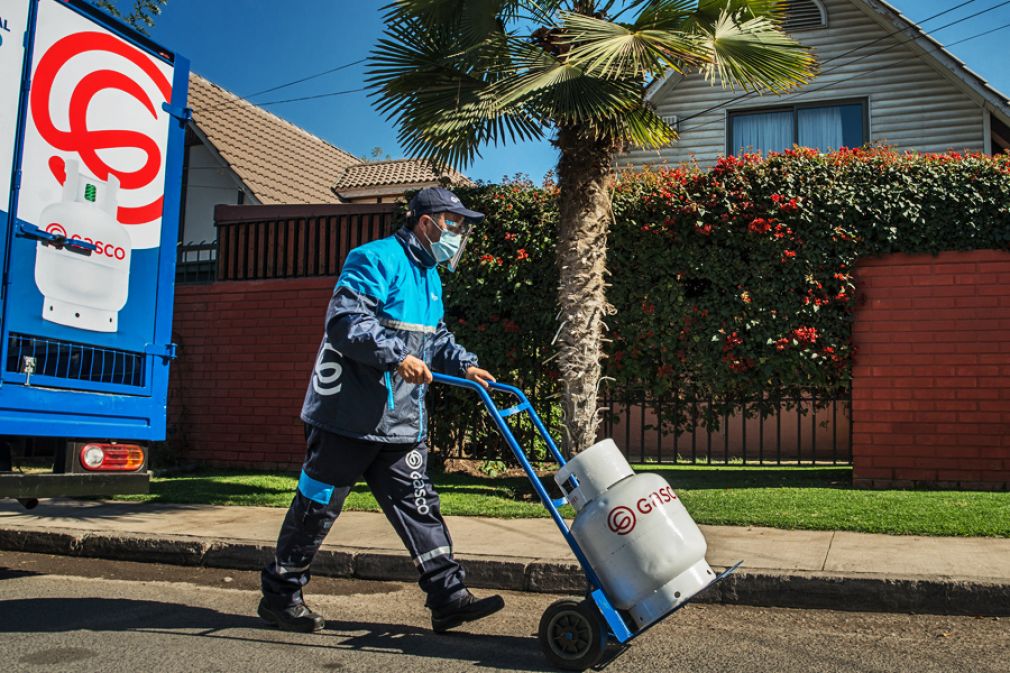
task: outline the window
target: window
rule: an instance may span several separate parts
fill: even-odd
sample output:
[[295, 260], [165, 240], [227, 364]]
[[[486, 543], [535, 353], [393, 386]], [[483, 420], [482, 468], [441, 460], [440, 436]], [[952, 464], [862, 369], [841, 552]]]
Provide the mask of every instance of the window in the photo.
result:
[[843, 147], [859, 147], [867, 141], [866, 101], [826, 104], [813, 104], [744, 112], [731, 112], [729, 116], [728, 153], [735, 154], [745, 151], [780, 152], [797, 145], [814, 148], [824, 152]]
[[821, 28], [827, 26], [827, 13], [825, 8], [819, 0], [788, 0], [783, 25], [784, 30], [788, 32]]

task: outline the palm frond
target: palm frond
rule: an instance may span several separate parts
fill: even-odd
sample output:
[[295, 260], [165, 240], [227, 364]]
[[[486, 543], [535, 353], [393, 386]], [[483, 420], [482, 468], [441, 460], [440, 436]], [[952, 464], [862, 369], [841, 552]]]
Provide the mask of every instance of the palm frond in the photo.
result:
[[810, 50], [802, 46], [783, 33], [773, 21], [765, 17], [745, 19], [742, 15], [736, 15], [724, 10], [711, 32], [704, 31], [711, 55], [711, 63], [702, 70], [709, 81], [717, 79], [725, 86], [739, 86], [749, 90], [766, 90], [776, 93], [784, 92], [810, 81], [814, 74], [816, 62]]
[[465, 50], [458, 49], [454, 25], [423, 28], [416, 19], [407, 19], [388, 25], [386, 32], [371, 53], [365, 80], [376, 109], [399, 128], [399, 139], [405, 151], [415, 156], [462, 168], [473, 160], [482, 144], [541, 138], [543, 131], [537, 119], [521, 108], [501, 109], [489, 95], [491, 86], [510, 72], [508, 38], [499, 32], [488, 36], [484, 41]]
[[784, 17], [787, 0], [699, 0], [696, 15], [700, 21], [707, 21], [713, 26], [725, 12], [737, 16], [742, 16], [744, 20], [763, 17], [779, 24]]
[[657, 12], [645, 17], [641, 25], [624, 25], [580, 14], [566, 13], [562, 15], [565, 31], [563, 41], [571, 47], [567, 58], [591, 75], [607, 78], [644, 78], [672, 69], [680, 73], [688, 66], [699, 66], [704, 62], [705, 46], [701, 35], [680, 30], [685, 14], [677, 14], [672, 6], [690, 3], [668, 3], [666, 13]]
[[523, 18], [547, 25], [553, 25], [556, 14], [565, 4], [564, 0], [398, 0], [383, 7], [384, 18], [388, 24], [407, 19], [414, 20], [426, 28], [456, 24], [459, 28], [459, 37], [467, 44], [479, 43], [484, 37], [510, 23]]
[[631, 145], [645, 149], [658, 149], [669, 145], [678, 138], [677, 132], [671, 127], [650, 108], [645, 105], [641, 105], [613, 120], [612, 125], [607, 131], [609, 136], [627, 145]]
[[641, 85], [634, 79], [607, 79], [588, 74], [585, 70], [568, 59], [564, 60], [533, 45], [519, 42], [513, 45], [512, 60], [515, 67], [514, 73], [496, 83], [488, 90], [488, 95], [501, 110], [524, 106], [546, 123], [567, 124], [579, 123], [593, 125], [596, 120], [624, 113], [636, 106], [641, 99]]

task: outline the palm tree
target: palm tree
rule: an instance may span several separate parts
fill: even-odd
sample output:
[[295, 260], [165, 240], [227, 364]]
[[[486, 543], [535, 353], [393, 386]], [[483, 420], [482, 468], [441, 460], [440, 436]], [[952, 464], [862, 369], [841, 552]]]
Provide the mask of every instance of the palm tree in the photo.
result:
[[605, 316], [614, 311], [605, 298], [605, 267], [615, 155], [629, 145], [658, 149], [676, 140], [676, 134], [644, 100], [647, 85], [670, 70], [683, 74], [699, 72], [725, 86], [779, 93], [810, 80], [815, 65], [811, 53], [780, 30], [785, 3], [779, 0], [399, 0], [384, 8], [387, 29], [370, 56], [367, 83], [377, 109], [398, 126], [400, 142], [407, 153], [461, 169], [474, 160], [484, 144], [550, 137], [560, 152], [557, 170], [560, 190], [557, 259], [560, 271], [558, 339], [567, 447], [578, 451], [594, 443], [599, 423], [597, 404]]

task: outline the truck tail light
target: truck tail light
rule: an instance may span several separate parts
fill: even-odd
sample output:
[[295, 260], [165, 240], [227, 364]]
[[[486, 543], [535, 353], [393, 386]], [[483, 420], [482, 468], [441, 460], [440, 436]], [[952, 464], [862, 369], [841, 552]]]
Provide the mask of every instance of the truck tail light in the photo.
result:
[[90, 443], [82, 447], [80, 454], [81, 465], [88, 471], [138, 471], [145, 463], [144, 448], [135, 445]]

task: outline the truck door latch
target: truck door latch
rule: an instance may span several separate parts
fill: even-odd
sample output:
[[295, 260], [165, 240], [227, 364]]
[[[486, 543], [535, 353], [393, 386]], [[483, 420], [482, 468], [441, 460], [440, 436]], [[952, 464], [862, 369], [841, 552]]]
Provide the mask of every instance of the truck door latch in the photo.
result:
[[144, 353], [164, 358], [167, 361], [173, 360], [177, 358], [177, 344], [173, 343], [159, 345], [153, 344], [146, 344]]
[[16, 235], [20, 237], [36, 240], [46, 245], [59, 249], [63, 249], [78, 254], [89, 256], [97, 249], [96, 245], [83, 240], [69, 238], [64, 234], [54, 234], [30, 224], [20, 223], [17, 228]]

